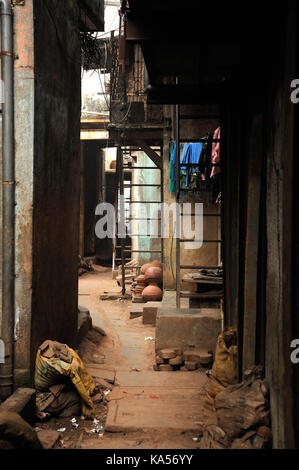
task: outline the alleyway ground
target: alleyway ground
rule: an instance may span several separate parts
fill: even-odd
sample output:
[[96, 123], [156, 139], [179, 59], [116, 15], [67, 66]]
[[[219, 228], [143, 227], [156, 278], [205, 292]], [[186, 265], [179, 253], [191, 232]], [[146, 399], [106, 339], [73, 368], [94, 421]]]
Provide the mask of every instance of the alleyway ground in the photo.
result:
[[[52, 419], [45, 428], [58, 430], [62, 425], [68, 428], [61, 436], [61, 441], [55, 447], [62, 448], [101, 449], [198, 449], [199, 441], [192, 438], [199, 438], [202, 421], [201, 409], [203, 400], [204, 386], [208, 376], [203, 372], [153, 372], [153, 365], [155, 361], [155, 341], [146, 341], [145, 337], [155, 337], [155, 328], [142, 324], [142, 318], [129, 319], [131, 301], [100, 301], [100, 294], [107, 292], [119, 293], [120, 289], [112, 278], [110, 269], [100, 268], [99, 271], [85, 274], [79, 278], [79, 305], [89, 308], [92, 317], [93, 325], [104, 330], [106, 337], [92, 330], [81, 343], [79, 351], [85, 364], [97, 364], [93, 366], [115, 372], [115, 384], [112, 391], [107, 397], [108, 402], [107, 407], [101, 403], [95, 406], [102, 425], [108, 412], [104, 436], [85, 431], [93, 427], [91, 421], [77, 419], [80, 426], [76, 429], [71, 426], [70, 419]], [[89, 367], [91, 374], [94, 369]]]

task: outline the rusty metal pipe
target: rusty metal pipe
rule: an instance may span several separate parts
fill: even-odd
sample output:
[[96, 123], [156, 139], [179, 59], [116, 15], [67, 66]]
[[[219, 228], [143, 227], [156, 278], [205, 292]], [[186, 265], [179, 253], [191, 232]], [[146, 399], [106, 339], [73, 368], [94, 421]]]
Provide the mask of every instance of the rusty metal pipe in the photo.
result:
[[13, 41], [13, 16], [10, 0], [0, 0], [1, 54], [1, 69], [4, 92], [2, 110], [2, 170], [3, 208], [2, 231], [3, 262], [2, 269], [2, 327], [1, 336], [4, 342], [5, 348], [5, 364], [0, 364], [0, 397], [2, 400], [8, 397], [13, 391], [13, 340], [15, 300], [14, 292], [15, 276], [15, 181], [14, 140], [14, 121], [13, 76], [14, 64]]

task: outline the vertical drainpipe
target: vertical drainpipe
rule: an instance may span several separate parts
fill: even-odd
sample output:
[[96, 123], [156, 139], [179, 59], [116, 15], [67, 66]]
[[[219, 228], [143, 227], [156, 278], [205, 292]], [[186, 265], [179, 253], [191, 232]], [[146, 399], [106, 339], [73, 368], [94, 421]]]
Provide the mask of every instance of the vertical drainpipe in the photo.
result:
[[12, 9], [10, 0], [0, 0], [1, 36], [1, 69], [2, 79], [4, 83], [4, 102], [2, 106], [3, 115], [2, 118], [2, 151], [3, 167], [2, 171], [3, 203], [2, 237], [3, 255], [2, 282], [2, 337], [5, 347], [5, 364], [0, 364], [0, 397], [2, 400], [8, 397], [13, 391], [13, 344], [14, 312], [15, 308], [14, 304], [15, 264], [15, 175], [14, 148], [14, 115], [13, 82], [14, 57], [13, 48], [13, 26]]

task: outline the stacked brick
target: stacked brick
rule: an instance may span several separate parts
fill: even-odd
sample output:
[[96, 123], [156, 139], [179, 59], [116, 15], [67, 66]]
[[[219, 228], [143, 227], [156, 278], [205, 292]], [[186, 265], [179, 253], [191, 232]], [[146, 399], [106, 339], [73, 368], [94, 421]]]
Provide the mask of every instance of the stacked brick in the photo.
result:
[[179, 349], [173, 348], [163, 349], [157, 352], [156, 357], [156, 363], [153, 367], [155, 371], [174, 371], [178, 370], [185, 371], [192, 371], [196, 370], [200, 368], [207, 368], [211, 366], [213, 361], [213, 354], [211, 351], [199, 350], [187, 350], [183, 351]]

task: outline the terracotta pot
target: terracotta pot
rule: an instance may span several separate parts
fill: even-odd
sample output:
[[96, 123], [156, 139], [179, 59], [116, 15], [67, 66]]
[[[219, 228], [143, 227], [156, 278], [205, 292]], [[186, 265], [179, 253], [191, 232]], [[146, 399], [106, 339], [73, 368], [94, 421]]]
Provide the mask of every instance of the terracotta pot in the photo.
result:
[[144, 274], [145, 274], [145, 271], [151, 266], [153, 265], [151, 263], [147, 263], [141, 266], [141, 273]]
[[157, 301], [162, 300], [162, 290], [156, 285], [149, 285], [143, 290], [142, 295], [143, 298], [148, 301]]
[[144, 275], [145, 282], [149, 283], [147, 284], [158, 283], [162, 283], [163, 277], [162, 269], [158, 267], [152, 266], [150, 266], [146, 271]]
[[141, 286], [138, 286], [134, 288], [134, 293], [137, 294], [141, 294], [143, 291], [145, 287]]
[[163, 266], [162, 262], [158, 261], [159, 260], [156, 260], [152, 261], [151, 265], [157, 267], [161, 268], [163, 271]]

